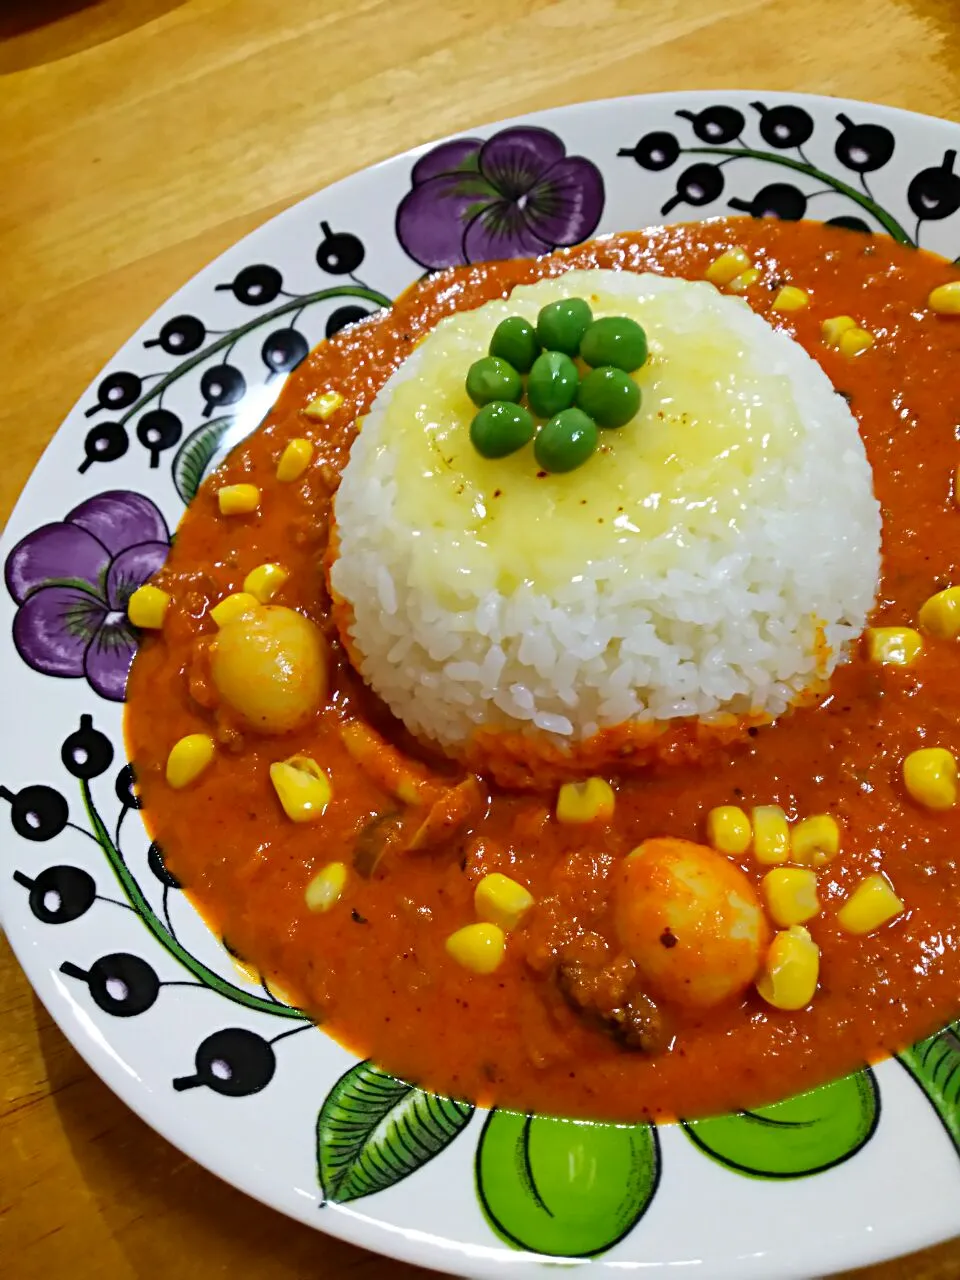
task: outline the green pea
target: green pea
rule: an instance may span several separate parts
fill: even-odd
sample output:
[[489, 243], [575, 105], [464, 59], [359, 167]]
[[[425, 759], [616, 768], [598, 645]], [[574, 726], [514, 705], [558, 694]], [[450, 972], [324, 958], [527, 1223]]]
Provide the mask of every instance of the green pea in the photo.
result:
[[474, 447], [483, 457], [491, 459], [504, 457], [522, 448], [533, 438], [535, 426], [531, 413], [518, 404], [502, 401], [494, 401], [482, 407], [475, 416], [470, 427], [470, 438]]
[[593, 322], [584, 335], [581, 343], [580, 352], [582, 358], [590, 367], [611, 366], [629, 373], [641, 367], [646, 360], [648, 350], [645, 332], [637, 322], [627, 317], [606, 317]]
[[560, 351], [544, 351], [535, 361], [528, 378], [527, 393], [530, 406], [537, 415], [548, 419], [562, 410], [570, 407], [574, 402], [579, 384], [579, 371], [571, 358]]
[[528, 373], [541, 349], [533, 326], [521, 316], [512, 316], [500, 322], [494, 331], [489, 348], [489, 354], [507, 362], [520, 373]]
[[586, 462], [598, 445], [598, 432], [595, 422], [579, 408], [568, 408], [557, 414], [544, 424], [537, 436], [534, 447], [536, 461], [543, 470], [555, 473], [572, 471]]
[[618, 428], [623, 426], [635, 416], [640, 406], [641, 395], [639, 387], [627, 373], [610, 365], [591, 370], [581, 381], [576, 400], [577, 406], [594, 419], [598, 426], [604, 428]]
[[468, 395], [475, 405], [481, 407], [494, 401], [519, 401], [522, 393], [522, 384], [520, 376], [514, 367], [502, 359], [487, 356], [470, 365], [466, 379], [466, 389]]
[[539, 313], [537, 321], [537, 336], [544, 349], [560, 351], [574, 357], [579, 351], [581, 340], [593, 320], [593, 315], [589, 304], [581, 298], [574, 297], [556, 301], [545, 306]]

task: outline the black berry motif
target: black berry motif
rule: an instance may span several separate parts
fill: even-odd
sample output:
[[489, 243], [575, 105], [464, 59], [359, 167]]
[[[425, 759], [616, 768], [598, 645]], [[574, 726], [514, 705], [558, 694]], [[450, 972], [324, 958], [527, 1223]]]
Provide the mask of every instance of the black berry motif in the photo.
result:
[[61, 752], [61, 759], [64, 766], [73, 777], [88, 781], [101, 775], [108, 769], [113, 760], [114, 750], [109, 738], [100, 731], [93, 728], [92, 718], [88, 713], [80, 716], [80, 727], [64, 740]]
[[160, 346], [166, 353], [177, 356], [189, 355], [201, 347], [206, 337], [206, 328], [199, 318], [189, 315], [180, 315], [166, 322], [162, 327], [158, 338], [145, 341], [143, 346], [147, 348]]
[[47, 785], [38, 784], [25, 787], [14, 794], [5, 786], [0, 786], [0, 797], [11, 804], [11, 822], [16, 833], [26, 839], [38, 842], [50, 840], [60, 834], [67, 824], [69, 816], [68, 802], [59, 791]]
[[84, 444], [85, 458], [78, 469], [80, 473], [85, 473], [92, 464], [98, 462], [106, 463], [116, 461], [126, 453], [129, 446], [129, 439], [125, 427], [118, 423], [101, 422], [87, 433]]
[[367, 318], [370, 313], [361, 307], [354, 305], [347, 305], [336, 309], [327, 320], [325, 328], [325, 335], [328, 339], [332, 337], [342, 329], [350, 325]]
[[308, 354], [309, 345], [305, 337], [292, 327], [275, 331], [266, 338], [261, 350], [261, 356], [271, 374], [286, 373], [296, 368]]
[[364, 260], [365, 250], [362, 241], [352, 233], [333, 232], [327, 222], [323, 221], [320, 225], [325, 237], [317, 249], [316, 260], [321, 269], [329, 274], [349, 274], [355, 272]]
[[85, 411], [87, 418], [103, 410], [122, 410], [134, 404], [140, 396], [142, 389], [142, 381], [140, 377], [130, 372], [119, 372], [107, 376], [99, 384], [97, 390], [97, 402]]
[[[642, 136], [633, 147], [620, 149], [617, 154], [650, 171], [668, 170], [680, 156], [708, 155], [713, 148], [724, 158], [693, 164], [681, 173], [674, 193], [659, 210], [664, 218], [680, 205], [707, 206], [722, 196], [731, 173], [740, 174], [739, 158], [800, 172], [819, 184], [816, 196], [831, 191], [865, 214], [830, 217], [826, 223], [867, 233], [883, 230], [899, 243], [910, 244], [917, 242], [891, 212], [875, 201], [866, 176], [888, 164], [897, 145], [892, 131], [880, 124], [857, 122], [842, 112], [835, 117], [841, 127], [834, 144], [837, 159], [859, 177], [859, 191], [834, 173], [821, 171], [810, 162], [802, 148], [815, 135], [815, 119], [802, 106], [786, 103], [770, 106], [759, 100], [749, 104], [758, 115], [757, 126], [763, 144], [755, 148], [743, 139], [744, 119], [742, 112], [730, 106], [712, 106], [699, 111], [683, 109], [674, 113], [690, 123], [699, 145], [682, 145], [682, 132], [656, 131]], [[919, 220], [949, 217], [960, 209], [960, 174], [954, 174], [955, 152], [947, 152], [942, 164], [917, 174], [907, 195]], [[768, 183], [752, 199], [739, 193], [729, 200], [730, 207], [761, 217], [795, 220], [806, 216], [811, 195], [785, 182]], [[782, 154], [793, 150], [797, 157]]]
[[165, 888], [178, 890], [182, 887], [180, 882], [166, 867], [163, 853], [160, 847], [156, 842], [152, 842], [149, 848], [147, 858], [149, 869]]
[[739, 137], [744, 127], [745, 121], [741, 111], [725, 106], [713, 106], [696, 113], [685, 110], [678, 110], [675, 114], [692, 122], [694, 134], [699, 140], [709, 144], [720, 145], [733, 141]]
[[156, 468], [159, 464], [161, 452], [172, 447], [178, 443], [182, 434], [182, 421], [174, 412], [163, 409], [156, 409], [147, 412], [140, 419], [137, 426], [137, 439], [149, 451], [151, 468]]
[[762, 188], [752, 200], [747, 201], [737, 197], [731, 198], [728, 202], [730, 207], [750, 214], [756, 218], [775, 218], [785, 220], [799, 220], [805, 215], [807, 204], [807, 198], [801, 191], [789, 184], [775, 183]]
[[799, 148], [813, 135], [814, 124], [810, 115], [800, 107], [789, 105], [782, 105], [770, 108], [759, 102], [754, 102], [750, 105], [760, 113], [759, 131], [762, 138], [768, 145], [778, 149]]
[[832, 226], [868, 234], [871, 234], [872, 229], [867, 222], [862, 219], [855, 216], [842, 215], [828, 219], [825, 224]]
[[678, 205], [684, 203], [699, 207], [705, 205], [718, 198], [724, 189], [724, 174], [718, 165], [701, 162], [688, 167], [680, 176], [677, 182], [677, 192], [661, 207], [661, 214], [665, 215], [670, 212]]
[[885, 165], [893, 155], [895, 144], [894, 135], [885, 127], [873, 124], [855, 124], [843, 112], [836, 117], [844, 127], [835, 144], [835, 156], [846, 167], [860, 174], [876, 171]]
[[656, 131], [646, 135], [637, 142], [634, 148], [623, 148], [618, 151], [619, 157], [632, 157], [640, 167], [650, 171], [659, 171], [670, 167], [680, 155], [680, 144], [673, 134], [663, 131]]
[[141, 958], [125, 953], [115, 953], [98, 959], [87, 972], [70, 962], [63, 963], [60, 967], [61, 972], [87, 984], [92, 998], [98, 1007], [110, 1016], [125, 1017], [137, 1016], [148, 1010], [156, 1001], [161, 984], [153, 968]]
[[142, 808], [142, 802], [134, 789], [136, 780], [135, 773], [132, 764], [128, 763], [122, 766], [117, 775], [115, 783], [115, 793], [120, 804], [125, 808], [138, 809]]
[[233, 366], [223, 363], [207, 369], [201, 377], [200, 388], [205, 403], [203, 416], [209, 416], [214, 409], [232, 405], [242, 399], [246, 392], [246, 382], [240, 370]]
[[32, 880], [19, 871], [14, 873], [14, 880], [29, 891], [29, 907], [36, 919], [45, 924], [62, 924], [72, 922], [85, 914], [96, 898], [96, 887], [93, 878], [84, 870], [70, 866], [54, 866], [45, 869]]
[[924, 169], [913, 178], [908, 187], [907, 197], [910, 208], [920, 220], [939, 220], [950, 216], [960, 208], [960, 176], [954, 172], [957, 151], [947, 150], [939, 166]]
[[264, 264], [257, 264], [241, 270], [231, 284], [221, 284], [215, 287], [219, 291], [232, 291], [237, 300], [248, 306], [264, 306], [274, 301], [282, 291], [283, 281], [281, 273], [274, 267]]
[[262, 1091], [270, 1082], [276, 1069], [276, 1057], [271, 1044], [258, 1034], [241, 1028], [230, 1028], [216, 1032], [205, 1039], [197, 1050], [195, 1058], [195, 1075], [173, 1080], [174, 1089], [181, 1091], [199, 1086], [205, 1086], [224, 1096], [231, 1097], [247, 1096]]

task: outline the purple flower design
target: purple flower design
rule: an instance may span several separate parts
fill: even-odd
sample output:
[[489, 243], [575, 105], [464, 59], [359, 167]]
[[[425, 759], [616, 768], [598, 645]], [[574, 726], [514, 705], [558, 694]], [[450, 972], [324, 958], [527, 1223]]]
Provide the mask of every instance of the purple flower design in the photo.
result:
[[502, 130], [486, 141], [469, 137], [440, 144], [418, 160], [412, 171], [412, 189], [399, 204], [396, 219], [396, 235], [407, 254], [426, 268], [436, 269], [482, 261], [545, 254], [559, 247], [574, 245], [589, 237], [598, 225], [604, 205], [604, 184], [597, 166], [583, 157], [568, 157], [563, 142], [554, 133], [538, 127], [520, 126]]
[[112, 701], [123, 701], [128, 673], [137, 648], [138, 633], [126, 617], [128, 597], [162, 567], [169, 550], [169, 532], [161, 513], [148, 498], [130, 491], [110, 491], [91, 498], [71, 511], [62, 522], [44, 526], [23, 538], [6, 559], [5, 572], [6, 586], [19, 607], [13, 625], [13, 638], [20, 655], [28, 665], [41, 673], [61, 677], [85, 677], [96, 692]]

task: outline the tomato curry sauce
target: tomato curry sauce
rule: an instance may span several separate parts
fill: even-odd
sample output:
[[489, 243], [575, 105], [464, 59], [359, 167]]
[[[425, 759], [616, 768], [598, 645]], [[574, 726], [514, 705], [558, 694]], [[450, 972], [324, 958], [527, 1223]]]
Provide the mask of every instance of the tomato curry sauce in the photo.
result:
[[[571, 267], [612, 267], [702, 279], [709, 264], [733, 243], [745, 247], [761, 275], [745, 296], [756, 311], [791, 334], [818, 360], [859, 421], [883, 514], [883, 568], [872, 625], [914, 625], [919, 606], [936, 590], [960, 582], [960, 516], [953, 486], [960, 455], [960, 322], [928, 311], [929, 290], [956, 277], [947, 263], [880, 238], [823, 226], [737, 219], [612, 236], [542, 260], [495, 263], [431, 276], [382, 314], [323, 343], [292, 375], [267, 423], [234, 451], [217, 474], [216, 485], [255, 482], [264, 497], [252, 516], [223, 517], [209, 481], [188, 510], [158, 584], [173, 597], [161, 632], [147, 634], [133, 668], [127, 695], [127, 732], [146, 821], [172, 872], [228, 947], [351, 1049], [431, 1089], [477, 1101], [566, 1115], [626, 1120], [700, 1115], [762, 1104], [834, 1078], [932, 1032], [960, 1010], [955, 954], [960, 930], [960, 809], [930, 812], [907, 797], [900, 772], [905, 755], [923, 745], [960, 752], [960, 643], [932, 638], [910, 668], [875, 665], [859, 652], [833, 676], [827, 696], [697, 763], [663, 763], [614, 778], [616, 811], [607, 825], [565, 827], [554, 819], [555, 788], [511, 793], [484, 781], [485, 807], [471, 824], [427, 850], [401, 852], [388, 840], [398, 801], [345, 749], [340, 728], [349, 717], [369, 725], [414, 760], [420, 777], [451, 787], [464, 773], [412, 742], [356, 676], [338, 640], [324, 578], [332, 499], [360, 417], [388, 377], [441, 316], [507, 294], [513, 286]], [[558, 977], [558, 958], [573, 939], [612, 936], [611, 882], [622, 858], [645, 838], [668, 835], [703, 841], [705, 815], [715, 805], [781, 805], [789, 817], [831, 813], [843, 829], [841, 851], [819, 877], [821, 913], [807, 926], [821, 950], [819, 990], [799, 1013], [771, 1009], [756, 993], [704, 1013], [670, 1013], [655, 1053], [628, 1048], [575, 1006]], [[264, 561], [280, 561], [290, 573], [274, 602], [294, 607], [322, 627], [330, 649], [330, 696], [310, 727], [279, 741], [247, 734], [220, 714], [195, 654], [215, 630], [208, 611]], [[527, 885], [535, 900], [495, 973], [483, 977], [461, 968], [445, 950], [445, 938], [472, 919], [476, 881], [498, 870]], [[334, 799], [316, 824], [292, 824], [278, 805], [268, 766], [296, 752], [312, 756], [330, 775]], [[862, 877], [881, 868], [906, 908], [897, 919], [865, 937], [843, 933], [835, 912]], [[217, 736], [217, 765], [181, 792], [168, 789], [164, 766], [172, 743], [200, 730]], [[822, 343], [821, 321], [851, 313], [878, 341], [853, 360]], [[335, 858], [351, 868], [341, 899], [326, 913], [310, 912], [303, 896], [312, 875]], [[315, 444], [314, 462], [295, 484], [276, 483], [276, 462], [289, 439], [305, 437]], [[808, 291], [810, 306], [782, 315], [770, 304], [785, 282]], [[302, 409], [331, 387], [344, 401], [326, 422], [310, 420]], [[753, 881], [765, 872], [746, 854], [737, 860]]]

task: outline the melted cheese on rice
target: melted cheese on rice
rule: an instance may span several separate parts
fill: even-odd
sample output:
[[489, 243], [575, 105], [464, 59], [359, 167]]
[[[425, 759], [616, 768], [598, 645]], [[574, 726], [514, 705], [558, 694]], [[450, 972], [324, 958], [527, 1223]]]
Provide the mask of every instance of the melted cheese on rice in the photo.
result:
[[[438, 588], [452, 576], [469, 576], [480, 587], [508, 591], [521, 581], [546, 590], [567, 582], [580, 564], [618, 558], [634, 540], [644, 543], [646, 568], [664, 570], [680, 565], [688, 539], [734, 527], [748, 507], [775, 502], [802, 429], [799, 411], [783, 375], [771, 371], [766, 356], [726, 322], [730, 307], [746, 308], [742, 300], [722, 296], [709, 284], [582, 270], [516, 289], [511, 296], [444, 319], [418, 348], [415, 372], [395, 388], [383, 426], [397, 457], [398, 517], [424, 534], [417, 572]], [[531, 445], [504, 459], [487, 460], [475, 452], [468, 435], [475, 408], [464, 391], [468, 366], [486, 352], [494, 328], [505, 317], [517, 314], [533, 322], [544, 304], [573, 295], [588, 298], [595, 316], [626, 315], [638, 321], [647, 332], [650, 355], [634, 376], [642, 395], [639, 414], [623, 428], [600, 431], [600, 448], [583, 466], [561, 476], [539, 473]]]

